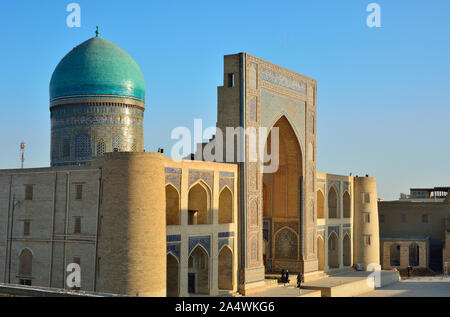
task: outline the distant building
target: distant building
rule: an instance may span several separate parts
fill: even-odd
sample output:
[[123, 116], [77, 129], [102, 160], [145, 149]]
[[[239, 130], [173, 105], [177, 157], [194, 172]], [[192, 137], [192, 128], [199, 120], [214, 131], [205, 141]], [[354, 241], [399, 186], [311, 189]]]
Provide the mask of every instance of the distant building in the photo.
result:
[[402, 268], [409, 266], [430, 268], [437, 272], [442, 272], [443, 262], [450, 261], [445, 255], [449, 247], [447, 240], [449, 239], [448, 235], [449, 203], [447, 198], [449, 187], [436, 187], [432, 188], [412, 188], [409, 195], [401, 194], [399, 201], [379, 201], [378, 205], [380, 221], [380, 231], [381, 261], [383, 268], [387, 269], [395, 267]]

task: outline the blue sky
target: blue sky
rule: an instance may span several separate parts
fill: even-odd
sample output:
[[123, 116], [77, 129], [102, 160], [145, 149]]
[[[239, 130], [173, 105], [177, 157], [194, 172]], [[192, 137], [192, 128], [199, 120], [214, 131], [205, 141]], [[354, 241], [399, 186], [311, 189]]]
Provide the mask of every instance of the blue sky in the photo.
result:
[[[73, 0], [4, 0], [0, 5], [0, 33], [2, 41], [0, 52], [0, 168], [15, 168], [19, 166], [19, 144], [23, 139], [27, 144], [25, 167], [49, 166], [50, 132], [48, 86], [53, 71], [60, 59], [75, 46], [94, 35], [96, 25], [100, 26], [101, 35], [125, 49], [141, 67], [147, 83], [147, 107], [144, 124], [145, 149], [151, 152], [162, 146], [167, 153], [174, 141], [169, 138], [173, 126], [193, 126], [193, 118], [202, 118], [204, 126], [214, 126], [216, 122], [217, 100], [217, 86], [222, 85], [223, 54], [247, 52], [316, 79], [318, 83], [318, 171], [338, 174], [369, 175], [377, 177], [379, 197], [396, 200], [400, 192], [407, 192], [410, 187], [450, 186], [450, 165], [447, 159], [450, 155], [450, 26], [448, 22], [449, 0], [422, 1], [402, 0], [376, 1], [381, 7], [381, 28], [368, 28], [366, 6], [373, 1], [356, 0], [278, 1], [223, 1]], [[76, 1], [81, 7], [81, 28], [69, 28], [66, 24], [66, 5]]]

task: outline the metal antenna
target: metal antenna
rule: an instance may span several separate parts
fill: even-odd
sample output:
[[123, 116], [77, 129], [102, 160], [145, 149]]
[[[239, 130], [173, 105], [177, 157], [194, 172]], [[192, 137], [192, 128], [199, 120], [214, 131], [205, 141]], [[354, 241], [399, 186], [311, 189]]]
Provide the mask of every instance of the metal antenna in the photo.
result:
[[26, 143], [22, 141], [20, 144], [21, 158], [21, 167], [23, 170], [24, 166], [24, 162], [25, 158], [24, 155], [26, 144]]

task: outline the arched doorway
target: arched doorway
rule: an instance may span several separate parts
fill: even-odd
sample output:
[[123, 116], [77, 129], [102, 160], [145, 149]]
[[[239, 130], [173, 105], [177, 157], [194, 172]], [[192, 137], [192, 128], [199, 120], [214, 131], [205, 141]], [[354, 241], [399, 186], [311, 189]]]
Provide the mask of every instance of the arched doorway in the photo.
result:
[[328, 240], [328, 265], [330, 269], [335, 268], [339, 268], [339, 261], [338, 242], [338, 238], [335, 232], [332, 232], [329, 237]]
[[346, 191], [343, 196], [343, 217], [346, 218], [351, 218], [351, 212], [350, 197], [349, 193]]
[[400, 266], [400, 245], [396, 244], [392, 244], [390, 248], [390, 266], [392, 267], [396, 267]]
[[226, 290], [233, 290], [233, 257], [231, 249], [227, 246], [224, 246], [221, 250], [219, 254], [218, 261], [218, 285], [219, 289]]
[[170, 253], [168, 253], [167, 256], [167, 283], [167, 297], [178, 297], [179, 295], [179, 265], [178, 261], [176, 257]]
[[409, 247], [409, 265], [412, 266], [419, 266], [419, 248], [418, 244], [413, 242]]
[[21, 252], [19, 256], [19, 284], [26, 285], [31, 285], [32, 283], [32, 268], [33, 256], [32, 251], [26, 248], [21, 251]]
[[330, 188], [328, 194], [328, 218], [333, 219], [338, 218], [338, 207], [337, 209], [338, 204], [337, 199], [337, 195], [336, 191], [333, 186], [331, 187]]
[[324, 242], [321, 236], [318, 236], [317, 238], [317, 242], [318, 260], [318, 267], [319, 271], [324, 271], [325, 257], [325, 251]]
[[188, 197], [188, 213], [189, 211], [188, 220], [188, 225], [205, 224], [209, 224], [213, 221], [209, 211], [209, 206], [210, 198], [209, 191], [206, 186], [200, 182], [195, 185], [190, 189]]
[[232, 194], [228, 187], [224, 187], [219, 196], [219, 222], [220, 224], [227, 223], [233, 223], [233, 201]]
[[209, 294], [209, 257], [206, 251], [202, 247], [198, 245], [191, 253], [188, 262], [188, 293], [205, 294]]
[[275, 238], [275, 257], [278, 259], [297, 259], [298, 256], [297, 251], [298, 241], [297, 234], [292, 230], [288, 228], [284, 228], [277, 232]]
[[[290, 222], [296, 222], [300, 229], [301, 201], [302, 197], [301, 192], [303, 185], [303, 178], [302, 155], [301, 148], [296, 134], [294, 130], [286, 116], [281, 116], [274, 125], [267, 139], [265, 153], [272, 155], [276, 154], [277, 145], [278, 145], [278, 170], [268, 172], [266, 165], [263, 177], [263, 203], [264, 217], [272, 219], [270, 223], [285, 222], [288, 217]], [[281, 233], [276, 233], [277, 229], [273, 225], [268, 227], [271, 231], [269, 235], [269, 245], [273, 252], [271, 252], [272, 260], [287, 259], [298, 261], [300, 256], [298, 238], [297, 233], [284, 231]], [[272, 134], [275, 128], [278, 132], [278, 144], [273, 144], [272, 143]], [[285, 237], [289, 240], [281, 240], [281, 236]], [[272, 261], [272, 267], [278, 266]]]
[[178, 192], [175, 188], [175, 187], [170, 184], [169, 183], [166, 187], [166, 224], [169, 225], [179, 225], [180, 223], [180, 209], [179, 196]]
[[350, 238], [348, 234], [346, 234], [344, 235], [343, 244], [343, 265], [346, 266], [351, 266], [351, 242]]
[[318, 211], [317, 218], [320, 219], [324, 219], [325, 217], [325, 199], [323, 194], [321, 190], [317, 190], [317, 213]]

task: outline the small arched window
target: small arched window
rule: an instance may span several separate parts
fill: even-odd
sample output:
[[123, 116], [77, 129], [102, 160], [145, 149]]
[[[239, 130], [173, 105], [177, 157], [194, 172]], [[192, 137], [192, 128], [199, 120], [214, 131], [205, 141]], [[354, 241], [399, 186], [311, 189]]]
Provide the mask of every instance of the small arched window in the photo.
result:
[[90, 145], [90, 138], [89, 134], [85, 133], [81, 133], [76, 136], [75, 141], [75, 153], [77, 158], [84, 158], [90, 156], [91, 152]]
[[99, 157], [103, 156], [106, 151], [106, 144], [104, 140], [100, 140], [97, 144], [97, 156]]

